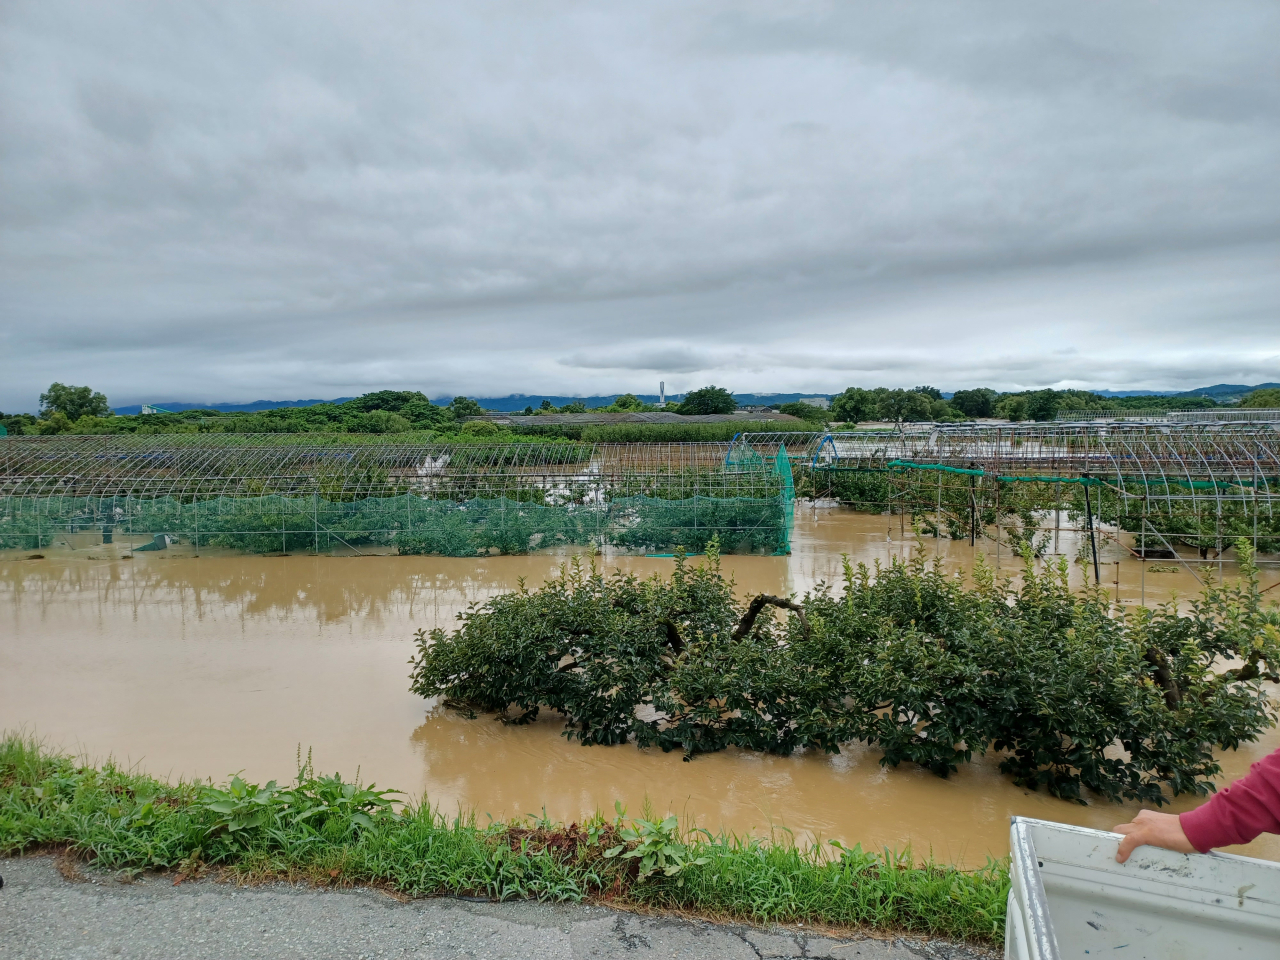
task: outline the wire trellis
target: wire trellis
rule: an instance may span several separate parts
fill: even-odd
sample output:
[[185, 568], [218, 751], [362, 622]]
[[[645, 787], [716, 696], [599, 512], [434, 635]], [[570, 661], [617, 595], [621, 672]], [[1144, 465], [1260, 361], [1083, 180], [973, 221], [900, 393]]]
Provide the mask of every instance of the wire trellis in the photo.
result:
[[580, 443], [427, 443], [374, 435], [259, 435], [61, 436], [0, 439], [0, 548], [38, 548], [63, 535], [97, 530], [104, 539], [150, 537], [158, 549], [175, 540], [261, 552], [379, 547], [403, 553], [515, 553], [560, 545], [585, 544], [631, 550], [701, 549], [716, 535], [727, 552], [785, 553], [789, 547], [790, 473], [786, 456], [747, 469], [726, 469], [726, 443], [602, 444]]
[[[928, 533], [955, 538], [991, 537], [1013, 549], [1049, 550], [1046, 526], [1052, 520], [1056, 551], [1064, 514], [1095, 546], [1098, 535], [1107, 536], [1141, 557], [1177, 558], [1179, 545], [1198, 550], [1201, 558], [1218, 560], [1242, 538], [1263, 554], [1280, 552], [1280, 422], [1228, 422], [973, 424], [906, 424], [894, 430], [836, 432], [806, 439], [803, 435], [743, 434], [735, 443], [766, 453], [785, 441], [802, 495], [833, 497], [865, 509], [912, 517]], [[1132, 543], [1117, 536], [1121, 531], [1133, 534]]]

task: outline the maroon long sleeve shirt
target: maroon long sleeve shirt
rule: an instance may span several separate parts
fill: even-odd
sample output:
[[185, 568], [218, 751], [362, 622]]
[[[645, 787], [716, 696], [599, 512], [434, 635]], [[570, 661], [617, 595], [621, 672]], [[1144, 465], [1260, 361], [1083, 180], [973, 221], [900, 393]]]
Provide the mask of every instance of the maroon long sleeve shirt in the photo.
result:
[[1219, 792], [1203, 805], [1179, 816], [1180, 824], [1189, 842], [1200, 852], [1208, 852], [1211, 848], [1249, 842], [1262, 833], [1280, 833], [1280, 749], [1251, 766], [1249, 774]]

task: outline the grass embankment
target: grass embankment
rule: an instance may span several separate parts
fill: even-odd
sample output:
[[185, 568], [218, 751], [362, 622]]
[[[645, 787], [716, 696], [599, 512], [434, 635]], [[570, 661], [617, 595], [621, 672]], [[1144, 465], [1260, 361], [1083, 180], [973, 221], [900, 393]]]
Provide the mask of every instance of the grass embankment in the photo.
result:
[[292, 787], [247, 785], [237, 779], [219, 788], [186, 781], [173, 785], [108, 764], [93, 768], [47, 750], [31, 739], [8, 734], [0, 742], [0, 856], [60, 846], [103, 869], [120, 871], [167, 870], [192, 878], [213, 870], [238, 880], [286, 879], [328, 885], [373, 884], [412, 897], [455, 894], [577, 902], [585, 900], [680, 911], [756, 923], [789, 922], [875, 928], [989, 941], [1002, 937], [1008, 875], [1000, 863], [972, 872], [937, 864], [914, 865], [909, 854], [876, 854], [835, 846], [801, 848], [793, 844], [681, 830], [674, 821], [598, 817], [580, 826], [532, 820], [479, 827], [473, 817], [448, 818], [427, 804], [392, 807], [386, 792], [317, 775], [305, 763]]

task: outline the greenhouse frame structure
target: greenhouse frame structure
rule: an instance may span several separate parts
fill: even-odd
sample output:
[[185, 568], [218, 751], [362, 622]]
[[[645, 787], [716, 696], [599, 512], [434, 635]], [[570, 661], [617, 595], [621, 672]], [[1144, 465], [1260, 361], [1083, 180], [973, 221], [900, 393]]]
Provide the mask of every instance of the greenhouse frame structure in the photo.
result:
[[[1280, 552], [1280, 422], [1228, 422], [964, 424], [905, 424], [894, 430], [836, 432], [806, 439], [804, 435], [744, 434], [735, 441], [767, 455], [785, 443], [801, 494], [833, 497], [863, 508], [912, 517], [926, 533], [969, 539], [988, 538], [1017, 551], [1028, 545], [1041, 554], [1066, 529], [1088, 533], [1097, 577], [1097, 540], [1109, 538], [1140, 557], [1179, 559], [1178, 545], [1197, 549], [1202, 559], [1218, 559], [1243, 537], [1262, 555]], [[1132, 543], [1120, 540], [1120, 531], [1133, 534]]]
[[0, 440], [0, 549], [38, 549], [58, 543], [126, 543], [133, 549], [165, 548], [173, 542], [262, 553], [365, 551], [472, 556], [581, 545], [631, 552], [702, 551], [714, 536], [725, 552], [779, 554], [788, 552], [794, 490], [786, 451], [736, 464], [726, 443], [600, 444], [567, 442], [443, 443], [406, 436], [330, 434], [194, 435], [13, 437]]

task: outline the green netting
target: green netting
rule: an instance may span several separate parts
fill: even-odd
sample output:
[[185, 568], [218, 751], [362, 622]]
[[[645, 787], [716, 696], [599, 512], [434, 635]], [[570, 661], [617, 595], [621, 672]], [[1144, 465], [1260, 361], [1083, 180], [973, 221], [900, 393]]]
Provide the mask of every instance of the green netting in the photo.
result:
[[432, 499], [411, 495], [334, 502], [321, 497], [222, 497], [186, 502], [175, 498], [85, 497], [6, 498], [0, 518], [0, 548], [35, 549], [51, 546], [73, 534], [98, 534], [103, 542], [160, 543], [158, 536], [200, 547], [224, 547], [251, 553], [329, 552], [336, 549], [389, 548], [401, 554], [464, 556], [523, 553], [544, 548], [580, 545], [612, 546], [637, 551], [703, 550], [714, 536], [725, 553], [787, 553], [794, 494], [785, 454], [776, 465], [782, 473], [778, 494], [770, 497], [695, 497], [671, 499], [641, 495], [587, 498], [580, 502], [551, 504], [500, 497], [460, 501]]
[[785, 506], [785, 520], [783, 526], [784, 548], [778, 552], [790, 553], [789, 534], [793, 524], [795, 492], [793, 476], [789, 458], [785, 446], [780, 444], [778, 453], [775, 459], [775, 469], [782, 482], [782, 496]]

